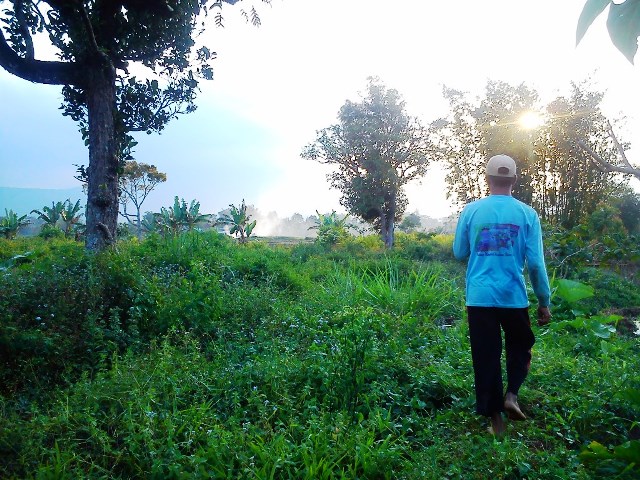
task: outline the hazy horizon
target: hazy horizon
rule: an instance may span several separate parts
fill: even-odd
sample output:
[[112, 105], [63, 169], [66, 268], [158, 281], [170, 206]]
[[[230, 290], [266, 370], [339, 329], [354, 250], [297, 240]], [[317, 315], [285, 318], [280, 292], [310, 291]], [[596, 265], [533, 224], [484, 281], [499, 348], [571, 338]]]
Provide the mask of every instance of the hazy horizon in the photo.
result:
[[[213, 82], [202, 82], [196, 111], [169, 123], [161, 135], [136, 135], [135, 161], [152, 164], [167, 175], [167, 183], [159, 185], [148, 200], [148, 210], [157, 210], [178, 195], [188, 201], [196, 198], [207, 212], [246, 200], [262, 209], [286, 216], [296, 213], [311, 214], [317, 210], [340, 210], [340, 192], [330, 188], [326, 178], [328, 166], [300, 159], [301, 148], [315, 139], [315, 131], [336, 123], [337, 113], [346, 100], [357, 100], [369, 76], [378, 76], [387, 87], [397, 89], [406, 102], [407, 111], [427, 123], [449, 112], [442, 94], [443, 85], [481, 96], [488, 79], [515, 85], [523, 83], [537, 90], [543, 103], [567, 92], [571, 84], [592, 77], [595, 89], [606, 91], [602, 111], [611, 118], [627, 117], [626, 126], [620, 126], [620, 139], [635, 144], [640, 127], [640, 102], [632, 100], [640, 80], [640, 68], [632, 66], [612, 44], [606, 29], [606, 14], [597, 19], [577, 48], [575, 44], [575, 28], [585, 0], [522, 2], [499, 0], [492, 2], [405, 2], [310, 0], [300, 2], [285, 0], [261, 8], [262, 24], [259, 29], [244, 24], [235, 6], [225, 10], [226, 28], [209, 28], [200, 39], [217, 52]], [[0, 116], [0, 185], [10, 187], [66, 188], [74, 185], [75, 164], [88, 165], [88, 153], [74, 121], [60, 114], [61, 87], [31, 84], [0, 69], [0, 102], [4, 115]], [[438, 218], [456, 211], [446, 196], [445, 172], [437, 166], [431, 168], [422, 182], [407, 186], [408, 212], [417, 211]], [[630, 161], [638, 160], [637, 148], [628, 152]]]

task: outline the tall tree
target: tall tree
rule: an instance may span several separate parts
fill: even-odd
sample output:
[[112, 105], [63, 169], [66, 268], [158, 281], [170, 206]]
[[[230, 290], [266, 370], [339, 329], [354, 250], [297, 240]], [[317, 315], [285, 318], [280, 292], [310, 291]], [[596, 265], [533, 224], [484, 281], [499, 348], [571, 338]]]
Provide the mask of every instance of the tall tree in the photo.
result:
[[[169, 119], [192, 110], [199, 78], [212, 78], [210, 61], [216, 55], [204, 46], [195, 51], [194, 37], [200, 27], [199, 16], [211, 7], [221, 7], [223, 3], [235, 4], [239, 0], [157, 0], [148, 2], [136, 0], [0, 0], [0, 65], [9, 72], [31, 82], [64, 86], [65, 112], [80, 123], [89, 151], [87, 221], [86, 245], [88, 249], [102, 249], [114, 240], [118, 213], [118, 178], [122, 153], [131, 139], [128, 133], [136, 130], [159, 131]], [[34, 35], [45, 32], [52, 47], [57, 51], [58, 61], [36, 60]], [[140, 81], [129, 74], [130, 63], [137, 63], [149, 69], [157, 78]], [[254, 23], [260, 23], [254, 8], [251, 12]], [[221, 21], [217, 12], [216, 23]]]
[[327, 176], [332, 186], [342, 192], [341, 203], [351, 214], [371, 224], [381, 235], [386, 247], [393, 247], [395, 222], [401, 218], [407, 202], [402, 188], [410, 181], [421, 177], [426, 173], [432, 151], [428, 130], [421, 125], [418, 119], [407, 114], [405, 110], [405, 103], [396, 89], [387, 89], [378, 78], [369, 77], [367, 95], [359, 102], [347, 101], [341, 108], [338, 115], [339, 123], [319, 131], [315, 142], [305, 147], [301, 157], [337, 167], [336, 171]]
[[[576, 145], [576, 138], [588, 139], [605, 158], [611, 158], [615, 150], [608, 139], [600, 111], [601, 93], [592, 92], [585, 86], [573, 85], [570, 96], [557, 98], [546, 106], [540, 104], [537, 93], [524, 85], [514, 86], [501, 82], [489, 81], [483, 98], [471, 100], [462, 92], [445, 88], [445, 97], [450, 101], [451, 111], [447, 117], [434, 122], [439, 144], [439, 154], [448, 169], [446, 180], [450, 188], [449, 194], [461, 205], [484, 196], [487, 192], [484, 170], [486, 159], [497, 153], [512, 155], [518, 165], [520, 179], [514, 193], [515, 197], [534, 206], [545, 220], [573, 227], [611, 190], [611, 180], [602, 171], [593, 167], [593, 163], [581, 148]], [[531, 110], [545, 110], [545, 122], [534, 129], [526, 129], [519, 120]]]
[[[119, 179], [120, 193], [119, 199], [121, 208], [120, 213], [130, 223], [135, 224], [138, 238], [142, 237], [141, 212], [141, 208], [144, 202], [150, 193], [158, 184], [166, 181], [166, 174], [158, 171], [156, 166], [130, 160], [125, 163], [124, 169]], [[130, 203], [135, 207], [135, 213], [128, 213], [127, 208]]]
[[594, 210], [598, 203], [615, 190], [617, 181], [603, 169], [595, 167], [592, 161], [576, 143], [578, 139], [588, 140], [596, 151], [605, 158], [612, 159], [615, 155], [615, 148], [608, 135], [606, 127], [606, 120], [600, 109], [603, 93], [590, 90], [587, 85], [573, 84], [569, 95], [557, 97], [546, 106], [547, 121], [538, 131], [535, 148], [536, 152], [536, 162], [533, 169], [535, 183], [534, 204], [545, 219], [569, 227], [574, 226]]
[[447, 196], [454, 199], [459, 206], [480, 198], [488, 193], [488, 187], [485, 180], [485, 167], [486, 159], [493, 155], [503, 153], [512, 156], [518, 164], [520, 180], [514, 191], [515, 197], [530, 203], [532, 194], [529, 175], [533, 154], [531, 133], [521, 128], [517, 120], [526, 112], [537, 108], [537, 94], [523, 84], [514, 87], [504, 82], [488, 81], [485, 90], [485, 95], [480, 99], [470, 99], [466, 93], [446, 87], [443, 88], [443, 94], [450, 106], [450, 112], [448, 116], [433, 123], [437, 136], [439, 148], [439, 157], [447, 168], [446, 180], [450, 187]]

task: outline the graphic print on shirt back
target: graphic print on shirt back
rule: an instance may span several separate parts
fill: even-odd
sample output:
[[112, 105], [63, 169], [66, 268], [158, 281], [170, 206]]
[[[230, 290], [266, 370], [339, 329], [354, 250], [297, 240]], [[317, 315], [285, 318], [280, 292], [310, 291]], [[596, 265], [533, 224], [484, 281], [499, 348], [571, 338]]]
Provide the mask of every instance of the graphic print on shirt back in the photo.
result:
[[513, 256], [513, 246], [518, 235], [520, 226], [511, 224], [485, 224], [478, 227], [475, 244], [477, 256]]

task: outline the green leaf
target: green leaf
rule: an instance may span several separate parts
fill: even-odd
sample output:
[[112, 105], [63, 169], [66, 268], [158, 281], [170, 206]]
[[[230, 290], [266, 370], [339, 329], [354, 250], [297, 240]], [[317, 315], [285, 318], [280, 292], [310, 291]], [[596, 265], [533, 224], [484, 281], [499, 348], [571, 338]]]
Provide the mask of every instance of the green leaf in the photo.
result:
[[246, 228], [246, 232], [247, 236], [250, 236], [257, 223], [255, 219], [254, 221], [248, 224]]
[[580, 15], [577, 26], [576, 35], [576, 45], [578, 45], [593, 22], [604, 10], [611, 2], [610, 0], [587, 0]]
[[619, 391], [616, 395], [617, 397], [628, 402], [633, 406], [640, 409], [640, 389], [635, 388], [629, 388]]
[[556, 285], [555, 294], [565, 301], [571, 304], [583, 299], [591, 297], [594, 295], [593, 287], [579, 282], [566, 279], [560, 279], [555, 281]]
[[618, 4], [612, 3], [607, 20], [607, 26], [611, 40], [621, 53], [633, 64], [638, 48], [638, 38], [640, 35], [640, 0], [627, 0], [623, 3]]
[[632, 440], [614, 448], [614, 456], [619, 459], [621, 459], [630, 463], [640, 464], [640, 441], [636, 440]]
[[612, 457], [611, 453], [607, 449], [605, 446], [596, 441], [592, 441], [587, 447], [587, 448], [580, 453], [580, 457], [584, 458], [599, 459], [608, 459]]
[[614, 345], [611, 344], [611, 343], [604, 340], [601, 340], [600, 347], [601, 345], [601, 351], [605, 356], [609, 356], [614, 353], [615, 353], [616, 349]]
[[602, 339], [606, 339], [610, 338], [613, 333], [615, 333], [615, 327], [613, 327], [608, 325], [604, 325], [600, 323], [591, 323], [590, 328], [591, 326], [591, 332], [597, 337]]

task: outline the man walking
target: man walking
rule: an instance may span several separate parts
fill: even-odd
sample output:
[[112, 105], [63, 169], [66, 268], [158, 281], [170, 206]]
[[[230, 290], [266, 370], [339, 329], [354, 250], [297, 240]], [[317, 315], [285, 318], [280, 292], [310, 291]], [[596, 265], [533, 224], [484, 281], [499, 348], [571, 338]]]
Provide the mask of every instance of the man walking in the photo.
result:
[[[465, 206], [458, 221], [453, 247], [455, 258], [468, 260], [466, 279], [466, 301], [475, 384], [477, 414], [490, 417], [493, 434], [501, 435], [506, 431], [501, 412], [505, 412], [510, 420], [526, 420], [518, 404], [517, 394], [527, 375], [531, 359], [531, 349], [535, 341], [530, 323], [524, 273], [525, 261], [533, 289], [538, 301], [538, 325], [546, 325], [550, 320], [550, 288], [544, 261], [540, 220], [534, 209], [512, 197], [512, 189], [517, 180], [515, 160], [506, 155], [497, 155], [490, 158], [486, 166], [486, 172], [490, 195]], [[506, 356], [507, 388], [504, 396], [501, 368], [502, 340], [501, 331], [504, 331]]]

